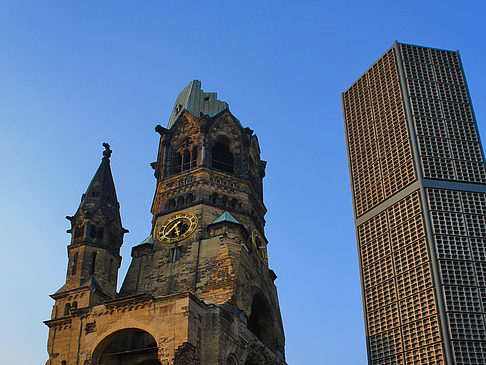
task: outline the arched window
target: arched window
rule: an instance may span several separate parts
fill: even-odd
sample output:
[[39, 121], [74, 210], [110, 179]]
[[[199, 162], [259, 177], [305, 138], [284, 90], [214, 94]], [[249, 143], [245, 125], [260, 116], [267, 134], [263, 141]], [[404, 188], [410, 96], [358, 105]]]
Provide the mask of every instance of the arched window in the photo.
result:
[[93, 252], [91, 258], [90, 274], [93, 275], [95, 272], [96, 259], [97, 253], [95, 252]]
[[104, 238], [104, 229], [105, 228], [101, 227], [97, 230], [97, 238], [102, 239]]
[[127, 329], [112, 334], [100, 342], [100, 343], [93, 352], [92, 360], [93, 364], [103, 365], [120, 364], [161, 365], [157, 359], [158, 351], [157, 344], [153, 336], [146, 332], [138, 329]]
[[182, 196], [178, 197], [177, 202], [177, 206], [180, 207], [184, 206], [185, 200], [184, 202], [184, 198], [185, 197]]
[[76, 251], [73, 256], [73, 258], [71, 270], [71, 275], [75, 275], [76, 273], [78, 257], [78, 253]]
[[227, 144], [222, 142], [217, 142], [212, 149], [212, 167], [220, 170], [232, 173], [234, 172], [234, 161], [232, 153], [231, 153]]
[[181, 255], [181, 247], [173, 247], [175, 248], [171, 248], [170, 252], [170, 256], [171, 262], [175, 262], [179, 260]]
[[250, 353], [247, 358], [244, 364], [245, 365], [259, 365], [263, 363], [261, 358], [255, 353]]
[[227, 365], [238, 365], [238, 363], [234, 355], [229, 355], [226, 362]]
[[231, 209], [236, 209], [238, 206], [238, 201], [234, 198], [230, 201], [230, 205]]
[[211, 202], [216, 204], [217, 202], [218, 204], [218, 195], [217, 193], [213, 193], [211, 197]]
[[76, 226], [74, 232], [74, 239], [80, 238], [82, 235], [82, 227]]
[[191, 162], [190, 158], [190, 154], [188, 150], [185, 150], [183, 154], [183, 171], [190, 169]]
[[89, 227], [89, 237], [92, 239], [96, 238], [97, 232], [96, 226], [94, 224], [90, 224]]
[[168, 209], [170, 210], [174, 208], [175, 208], [176, 203], [174, 199], [170, 199], [168, 203]]
[[64, 314], [65, 316], [70, 314], [70, 303], [66, 303], [64, 309]]
[[191, 168], [196, 167], [197, 163], [197, 148], [195, 147], [193, 147], [191, 155]]
[[190, 204], [194, 201], [194, 197], [192, 193], [191, 193], [187, 195], [186, 200], [186, 204]]
[[180, 153], [176, 153], [175, 157], [174, 168], [174, 172], [177, 173], [182, 171], [182, 155]]
[[77, 307], [77, 301], [74, 301], [71, 306], [71, 309], [76, 309]]
[[222, 196], [221, 201], [222, 205], [223, 204], [226, 208], [228, 203], [228, 198], [226, 196]]

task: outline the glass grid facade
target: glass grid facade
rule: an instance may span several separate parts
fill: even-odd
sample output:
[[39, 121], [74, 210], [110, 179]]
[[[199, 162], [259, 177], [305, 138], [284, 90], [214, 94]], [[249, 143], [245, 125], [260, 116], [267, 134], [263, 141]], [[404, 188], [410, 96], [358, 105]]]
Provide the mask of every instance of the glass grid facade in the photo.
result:
[[357, 232], [369, 362], [373, 364], [486, 364], [486, 173], [483, 153], [464, 75], [458, 53], [396, 43], [363, 75], [343, 95], [343, 105]]

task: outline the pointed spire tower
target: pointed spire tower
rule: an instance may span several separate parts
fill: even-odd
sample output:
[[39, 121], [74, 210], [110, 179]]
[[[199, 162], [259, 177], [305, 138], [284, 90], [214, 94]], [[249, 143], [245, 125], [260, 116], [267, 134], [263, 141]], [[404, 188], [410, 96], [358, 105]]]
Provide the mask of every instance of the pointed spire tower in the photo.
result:
[[[110, 165], [111, 150], [109, 144], [103, 143], [105, 149], [101, 163], [89, 185], [74, 216], [67, 216], [71, 223], [71, 228], [66, 232], [71, 233], [71, 242], [68, 247], [68, 254], [69, 258], [66, 283], [52, 298], [67, 302], [61, 307], [68, 308], [79, 307], [82, 303], [85, 307], [99, 304], [106, 300], [114, 299], [116, 295], [117, 275], [121, 263], [120, 248], [123, 242], [123, 237], [128, 231], [122, 226], [118, 202]], [[63, 299], [75, 298], [76, 294], [83, 302], [76, 301], [76, 305]], [[69, 310], [64, 309], [63, 313], [68, 314]], [[81, 292], [87, 294], [81, 296]]]

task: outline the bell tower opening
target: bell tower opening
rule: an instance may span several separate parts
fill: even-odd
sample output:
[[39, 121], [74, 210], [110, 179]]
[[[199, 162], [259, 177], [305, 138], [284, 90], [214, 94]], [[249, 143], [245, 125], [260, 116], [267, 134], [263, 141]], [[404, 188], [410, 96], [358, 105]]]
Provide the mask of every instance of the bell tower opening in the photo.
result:
[[213, 145], [212, 150], [212, 167], [226, 172], [233, 173], [234, 171], [234, 158], [232, 153], [230, 152], [229, 145], [225, 140], [220, 140]]
[[113, 333], [100, 342], [93, 354], [94, 364], [97, 365], [161, 365], [157, 358], [158, 350], [154, 337], [147, 332], [137, 329], [128, 329]]

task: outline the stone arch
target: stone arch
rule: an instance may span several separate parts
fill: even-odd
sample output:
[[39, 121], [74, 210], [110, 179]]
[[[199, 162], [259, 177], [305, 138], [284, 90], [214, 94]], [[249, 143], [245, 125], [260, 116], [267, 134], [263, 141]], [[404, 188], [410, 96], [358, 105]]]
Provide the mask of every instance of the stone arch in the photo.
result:
[[261, 365], [266, 363], [265, 360], [262, 355], [255, 351], [249, 353], [245, 360], [244, 365]]
[[226, 365], [239, 365], [237, 358], [235, 354], [231, 354], [227, 356], [226, 361]]
[[92, 365], [160, 365], [158, 358], [158, 348], [156, 340], [149, 332], [136, 328], [126, 328], [111, 333], [102, 339], [95, 348], [92, 355]]
[[247, 323], [247, 327], [265, 346], [271, 350], [278, 349], [278, 337], [276, 317], [269, 300], [266, 297], [260, 290], [254, 288], [249, 315]]

